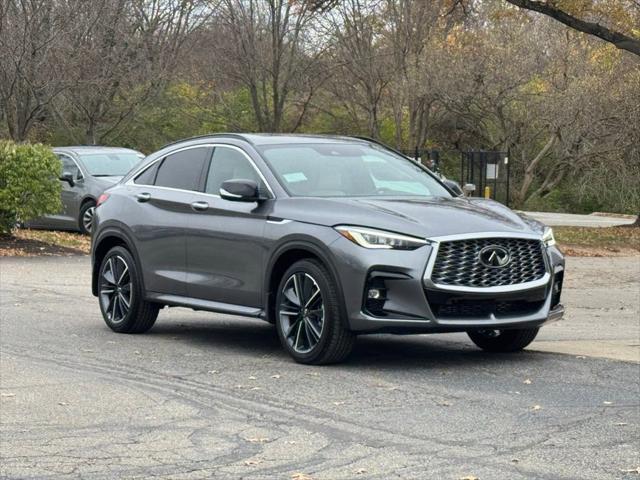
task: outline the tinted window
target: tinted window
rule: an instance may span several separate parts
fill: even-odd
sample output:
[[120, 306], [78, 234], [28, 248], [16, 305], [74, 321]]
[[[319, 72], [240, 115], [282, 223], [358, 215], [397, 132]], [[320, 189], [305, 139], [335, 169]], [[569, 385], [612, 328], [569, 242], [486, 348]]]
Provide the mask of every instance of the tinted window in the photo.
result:
[[75, 179], [81, 177], [81, 173], [78, 167], [74, 161], [70, 158], [65, 155], [60, 154], [59, 157], [61, 161], [62, 165], [62, 173], [72, 173]]
[[85, 154], [79, 156], [89, 174], [93, 176], [124, 176], [145, 157], [141, 153], [129, 152], [124, 153], [107, 153]]
[[210, 167], [206, 185], [206, 192], [217, 195], [223, 183], [228, 180], [237, 179], [253, 180], [262, 188], [264, 188], [264, 183], [251, 163], [243, 153], [235, 149], [223, 147], [216, 147], [213, 154], [212, 162]]
[[363, 196], [451, 196], [445, 188], [428, 173], [410, 160], [379, 147], [361, 144], [327, 143], [326, 144], [274, 145], [261, 147], [260, 151], [289, 193], [294, 196], [338, 197]]
[[157, 162], [150, 167], [145, 170], [135, 178], [134, 182], [137, 184], [149, 185], [153, 185], [155, 181], [156, 172], [158, 168], [159, 163]]
[[211, 149], [204, 147], [184, 150], [166, 157], [162, 162], [158, 169], [155, 182], [156, 186], [167, 187], [186, 190], [200, 190], [200, 181], [203, 168], [208, 159]]

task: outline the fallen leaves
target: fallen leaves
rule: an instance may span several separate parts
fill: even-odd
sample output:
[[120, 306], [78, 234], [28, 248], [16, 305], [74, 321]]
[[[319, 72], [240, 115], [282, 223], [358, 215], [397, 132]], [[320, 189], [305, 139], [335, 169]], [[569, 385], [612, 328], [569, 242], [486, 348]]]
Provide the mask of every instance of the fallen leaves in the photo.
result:
[[367, 471], [367, 470], [363, 468], [358, 468], [354, 473], [357, 475], [361, 475], [366, 473]]
[[466, 476], [462, 477], [458, 480], [479, 480], [479, 478], [473, 475], [468, 475]]
[[539, 405], [535, 405], [531, 408], [533, 412], [534, 411], [538, 411], [542, 409], [543, 408]]
[[11, 397], [15, 397], [15, 393], [8, 393], [10, 392], [4, 393], [0, 393], [0, 397], [7, 398]]
[[299, 472], [292, 474], [291, 477], [292, 480], [313, 480], [312, 477], [307, 474], [300, 472]]
[[269, 441], [269, 438], [265, 437], [253, 437], [255, 438], [250, 438], [246, 439], [248, 442], [253, 443], [264, 443]]
[[630, 469], [621, 469], [620, 471], [623, 473], [631, 473], [640, 474], [640, 466]]
[[533, 384], [532, 383], [532, 381], [530, 379], [526, 379], [522, 382], [527, 385]]

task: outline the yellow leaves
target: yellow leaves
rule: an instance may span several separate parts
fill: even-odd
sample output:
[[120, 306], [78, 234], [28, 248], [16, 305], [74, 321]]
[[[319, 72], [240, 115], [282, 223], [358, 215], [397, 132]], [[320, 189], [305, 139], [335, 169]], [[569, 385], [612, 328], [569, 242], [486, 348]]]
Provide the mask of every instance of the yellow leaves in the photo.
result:
[[544, 79], [537, 75], [532, 77], [530, 81], [522, 88], [525, 93], [536, 94], [542, 94], [546, 93], [550, 90], [550, 86], [548, 82]]
[[610, 72], [616, 67], [621, 57], [621, 51], [611, 44], [604, 43], [592, 49], [589, 56], [589, 62], [594, 66], [602, 68], [603, 71]]

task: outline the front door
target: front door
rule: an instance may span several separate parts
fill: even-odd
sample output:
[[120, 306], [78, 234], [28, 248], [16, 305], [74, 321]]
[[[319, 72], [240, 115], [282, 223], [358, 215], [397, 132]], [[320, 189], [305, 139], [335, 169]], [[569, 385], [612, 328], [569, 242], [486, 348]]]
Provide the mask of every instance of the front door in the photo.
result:
[[267, 188], [264, 181], [247, 155], [240, 148], [229, 146], [215, 146], [206, 181], [204, 193], [196, 194], [197, 199], [189, 217], [187, 240], [188, 296], [228, 304], [255, 307], [261, 307], [265, 249], [264, 232], [270, 202], [237, 202], [225, 200], [219, 197], [219, 190], [224, 181], [232, 179], [247, 179], [256, 181], [263, 189]]

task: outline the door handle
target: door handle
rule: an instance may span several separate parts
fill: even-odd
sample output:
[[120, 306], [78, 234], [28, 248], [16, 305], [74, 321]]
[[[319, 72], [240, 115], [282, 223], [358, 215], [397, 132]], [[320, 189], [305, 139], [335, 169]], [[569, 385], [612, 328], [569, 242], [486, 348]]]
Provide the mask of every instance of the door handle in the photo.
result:
[[192, 210], [200, 211], [204, 211], [208, 209], [209, 205], [207, 202], [202, 201], [198, 201], [191, 203]]
[[152, 198], [151, 197], [150, 193], [144, 192], [145, 193], [140, 193], [136, 194], [136, 198], [138, 202], [143, 203], [148, 201]]

